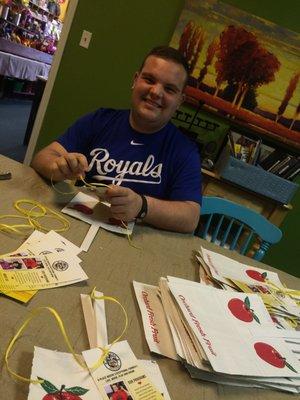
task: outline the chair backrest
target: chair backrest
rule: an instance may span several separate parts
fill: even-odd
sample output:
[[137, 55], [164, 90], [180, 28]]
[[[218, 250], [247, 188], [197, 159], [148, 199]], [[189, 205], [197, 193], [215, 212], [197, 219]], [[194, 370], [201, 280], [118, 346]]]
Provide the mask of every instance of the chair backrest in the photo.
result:
[[[254, 242], [259, 238], [259, 249], [255, 251], [253, 258], [260, 261], [264, 256], [271, 245], [279, 242], [282, 236], [281, 230], [269, 221], [262, 215], [246, 207], [223, 198], [208, 196], [203, 196], [200, 221], [198, 227], [195, 232], [195, 235], [218, 244], [223, 247], [226, 246], [232, 250], [236, 250], [245, 255], [249, 250]], [[205, 215], [209, 216], [203, 221]]]

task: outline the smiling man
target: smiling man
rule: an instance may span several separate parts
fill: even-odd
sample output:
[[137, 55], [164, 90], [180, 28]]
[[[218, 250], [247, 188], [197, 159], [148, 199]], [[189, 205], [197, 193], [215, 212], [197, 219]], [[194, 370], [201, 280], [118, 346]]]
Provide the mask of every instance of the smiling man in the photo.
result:
[[184, 90], [188, 76], [188, 64], [178, 51], [170, 47], [161, 46], [153, 49], [146, 57], [140, 69], [135, 74], [132, 87], [132, 105], [131, 110], [100, 109], [81, 118], [54, 142], [39, 152], [33, 159], [32, 166], [43, 176], [55, 180], [72, 179], [84, 176], [91, 182], [102, 182], [110, 185], [106, 192], [107, 199], [111, 204], [112, 217], [126, 221], [139, 218], [156, 227], [179, 232], [193, 232], [197, 225], [200, 213], [201, 192], [200, 158], [196, 145], [189, 141], [169, 120], [184, 99]]

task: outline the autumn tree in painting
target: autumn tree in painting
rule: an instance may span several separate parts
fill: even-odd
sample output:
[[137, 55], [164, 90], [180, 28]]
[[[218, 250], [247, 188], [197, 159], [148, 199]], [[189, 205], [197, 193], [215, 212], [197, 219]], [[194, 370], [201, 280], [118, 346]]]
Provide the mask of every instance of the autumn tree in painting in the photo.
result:
[[232, 103], [240, 108], [246, 94], [251, 89], [255, 89], [261, 85], [269, 83], [275, 79], [275, 74], [280, 67], [280, 63], [276, 57], [261, 46], [256, 37], [253, 33], [249, 32], [242, 27], [229, 26], [220, 34], [220, 44], [217, 53], [217, 59], [215, 66], [217, 72], [217, 76], [216, 80], [217, 84], [217, 93], [222, 82], [226, 82], [230, 85], [237, 87], [236, 93]]
[[207, 73], [209, 65], [211, 65], [213, 60], [214, 55], [215, 55], [219, 45], [219, 41], [216, 37], [210, 44], [208, 47], [206, 55], [206, 59], [204, 63], [204, 65], [200, 71], [199, 75], [198, 80], [197, 86], [199, 87], [199, 85], [203, 80], [205, 76]]
[[289, 102], [292, 97], [295, 90], [298, 84], [300, 76], [300, 72], [298, 72], [292, 77], [286, 90], [285, 96], [284, 97], [278, 109], [278, 111], [276, 117], [276, 121], [283, 115]]
[[201, 27], [194, 22], [190, 20], [186, 25], [180, 38], [179, 43], [179, 50], [183, 55], [186, 59], [188, 63], [190, 71], [190, 74], [192, 74], [197, 62], [205, 40], [205, 32], [202, 27]]
[[278, 70], [280, 66], [280, 63], [276, 57], [271, 53], [265, 49], [261, 47], [259, 47], [253, 56], [253, 57], [249, 66], [248, 74], [246, 78], [242, 87], [242, 93], [239, 100], [238, 104], [238, 108], [240, 108], [244, 97], [247, 92], [251, 87], [255, 89], [262, 85], [266, 84], [275, 80], [275, 74]]

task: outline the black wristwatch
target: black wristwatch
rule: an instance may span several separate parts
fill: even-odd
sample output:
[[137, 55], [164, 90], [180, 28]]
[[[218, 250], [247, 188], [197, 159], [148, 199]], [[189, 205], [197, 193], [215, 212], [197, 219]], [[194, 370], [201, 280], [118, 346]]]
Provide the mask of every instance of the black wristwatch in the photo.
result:
[[148, 205], [146, 197], [144, 195], [140, 194], [140, 195], [142, 199], [142, 205], [140, 210], [137, 216], [136, 217], [136, 218], [141, 219], [145, 218], [147, 214], [148, 210]]

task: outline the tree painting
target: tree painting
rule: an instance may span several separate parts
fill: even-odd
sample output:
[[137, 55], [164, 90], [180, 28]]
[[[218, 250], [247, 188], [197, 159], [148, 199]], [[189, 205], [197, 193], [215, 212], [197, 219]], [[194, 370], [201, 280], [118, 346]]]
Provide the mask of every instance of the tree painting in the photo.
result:
[[192, 21], [189, 21], [186, 25], [180, 39], [179, 45], [179, 49], [186, 59], [188, 63], [190, 72], [192, 74], [199, 57], [199, 53], [201, 52], [205, 38], [205, 34], [203, 29]]
[[232, 115], [236, 118], [258, 126], [266, 131], [286, 139], [300, 143], [300, 123], [299, 119], [300, 85], [300, 59], [299, 55], [300, 35], [259, 18], [217, 0], [204, 0], [200, 2], [195, 0], [186, 0], [186, 4], [183, 10], [172, 38], [170, 45], [179, 49], [187, 59], [190, 67], [190, 75], [188, 85], [186, 90], [187, 98], [193, 98], [222, 113]]

